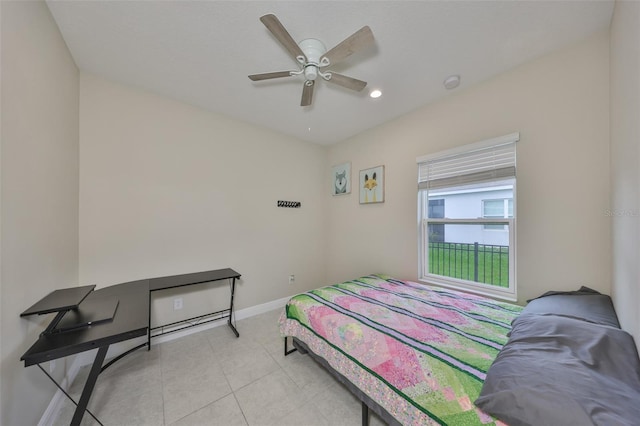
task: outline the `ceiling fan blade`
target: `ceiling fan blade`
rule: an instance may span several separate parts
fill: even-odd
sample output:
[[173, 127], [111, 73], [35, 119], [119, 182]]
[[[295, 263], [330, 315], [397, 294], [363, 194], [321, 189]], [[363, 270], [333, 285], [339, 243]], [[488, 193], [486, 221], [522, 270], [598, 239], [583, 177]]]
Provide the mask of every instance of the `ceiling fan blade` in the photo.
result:
[[331, 77], [328, 80], [328, 81], [349, 89], [356, 91], [361, 91], [367, 86], [367, 82], [350, 77], [340, 74], [334, 72], [330, 72]]
[[259, 81], [263, 80], [272, 79], [291, 76], [291, 71], [280, 71], [278, 72], [274, 72], [258, 74], [251, 75], [247, 76], [253, 81]]
[[274, 14], [267, 14], [260, 18], [261, 21], [266, 27], [287, 50], [296, 61], [298, 56], [302, 56], [306, 62], [306, 57], [304, 53], [282, 24]]
[[307, 80], [304, 84], [301, 101], [301, 106], [308, 106], [312, 104], [313, 94], [315, 83], [313, 80]]
[[359, 30], [328, 51], [323, 57], [328, 59], [330, 64], [333, 65], [343, 60], [352, 54], [374, 42], [373, 34], [371, 30], [368, 26], [364, 26]]

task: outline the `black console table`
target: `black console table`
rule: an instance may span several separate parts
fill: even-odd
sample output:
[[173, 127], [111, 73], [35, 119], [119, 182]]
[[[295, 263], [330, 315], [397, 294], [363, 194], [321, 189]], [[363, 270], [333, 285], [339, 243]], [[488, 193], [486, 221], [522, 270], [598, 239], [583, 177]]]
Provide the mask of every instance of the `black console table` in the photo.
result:
[[[228, 324], [238, 338], [239, 334], [232, 322], [235, 287], [236, 280], [242, 276], [231, 268], [224, 269], [179, 275], [156, 278], [149, 280], [149, 307], [151, 304], [151, 296], [152, 292], [187, 286], [224, 280], [229, 280], [231, 288], [230, 297], [230, 308], [226, 309], [164, 325], [151, 328], [151, 314], [149, 310], [149, 325], [147, 345], [149, 350], [151, 338], [185, 329], [221, 319], [228, 318]], [[177, 325], [177, 327], [165, 332], [160, 331], [153, 335], [152, 330], [162, 330], [164, 327]], [[201, 321], [196, 324], [191, 324], [190, 320], [208, 318]], [[183, 327], [178, 325], [183, 323]]]
[[[115, 362], [130, 353], [145, 346], [150, 349], [151, 332], [150, 321], [150, 308], [151, 292], [172, 288], [228, 279], [231, 285], [231, 299], [229, 309], [210, 314], [218, 316], [204, 322], [228, 318], [228, 323], [235, 335], [240, 336], [232, 322], [235, 281], [242, 275], [228, 268], [224, 269], [134, 281], [94, 290], [95, 286], [74, 287], [54, 291], [23, 312], [20, 316], [39, 315], [56, 312], [56, 316], [35, 342], [22, 356], [25, 366], [37, 365], [76, 406], [71, 425], [79, 425], [86, 411], [100, 424], [99, 420], [86, 408], [92, 393], [99, 374]], [[41, 363], [91, 350], [98, 349], [78, 403], [42, 368]], [[109, 345], [144, 336], [148, 337], [147, 341], [121, 354], [104, 364]]]

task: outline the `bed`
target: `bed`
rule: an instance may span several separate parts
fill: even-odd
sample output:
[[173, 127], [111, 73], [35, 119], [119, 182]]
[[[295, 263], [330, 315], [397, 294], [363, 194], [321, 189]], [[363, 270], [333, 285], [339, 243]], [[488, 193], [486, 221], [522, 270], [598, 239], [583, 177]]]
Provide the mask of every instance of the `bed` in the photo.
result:
[[468, 294], [394, 279], [384, 275], [372, 275], [296, 295], [289, 301], [280, 320], [281, 334], [295, 338], [296, 345], [320, 358], [322, 364], [339, 377], [363, 401], [389, 424], [421, 425], [440, 424], [464, 425], [500, 423], [474, 406], [473, 402], [479, 395], [489, 367], [506, 341], [512, 320], [521, 312], [522, 307]]
[[396, 279], [385, 275], [371, 275], [293, 296], [279, 319], [287, 353], [287, 338], [291, 336], [295, 348], [310, 355], [353, 392], [363, 403], [363, 424], [367, 424], [369, 407], [390, 425], [575, 425], [635, 425], [640, 416], [640, 362], [633, 338], [620, 328], [610, 297], [584, 287], [574, 292], [549, 292], [523, 307], [469, 294]]

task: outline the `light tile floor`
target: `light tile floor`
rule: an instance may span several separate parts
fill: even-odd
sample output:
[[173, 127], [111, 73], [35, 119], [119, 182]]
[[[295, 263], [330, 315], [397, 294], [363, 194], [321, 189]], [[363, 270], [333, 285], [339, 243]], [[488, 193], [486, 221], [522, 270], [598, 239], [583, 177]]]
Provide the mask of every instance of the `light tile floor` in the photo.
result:
[[[361, 425], [361, 405], [357, 399], [309, 356], [295, 352], [285, 357], [283, 353], [283, 341], [278, 332], [278, 320], [281, 310], [273, 311], [236, 322], [241, 338], [236, 338], [229, 328], [225, 325], [152, 346], [150, 352], [143, 349], [128, 355], [111, 366], [99, 377], [88, 407], [104, 425], [208, 425], [291, 426]], [[54, 425], [69, 425], [75, 406], [66, 399]], [[70, 393], [77, 402], [89, 370], [88, 366], [83, 368], [71, 387]], [[385, 423], [371, 412], [370, 426], [379, 426]], [[92, 426], [99, 425], [86, 413], [81, 425]]]

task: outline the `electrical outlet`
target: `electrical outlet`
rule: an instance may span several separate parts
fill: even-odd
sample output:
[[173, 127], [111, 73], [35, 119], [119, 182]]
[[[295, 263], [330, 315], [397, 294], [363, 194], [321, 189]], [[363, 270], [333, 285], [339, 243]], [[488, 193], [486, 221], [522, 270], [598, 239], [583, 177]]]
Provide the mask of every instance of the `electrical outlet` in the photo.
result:
[[56, 366], [56, 360], [53, 360], [49, 362], [49, 372], [51, 375], [54, 371]]
[[289, 284], [294, 284], [295, 280], [295, 275], [291, 274], [290, 276], [289, 274]]
[[173, 306], [174, 310], [179, 310], [183, 308], [183, 299], [181, 298], [177, 298], [173, 300]]

